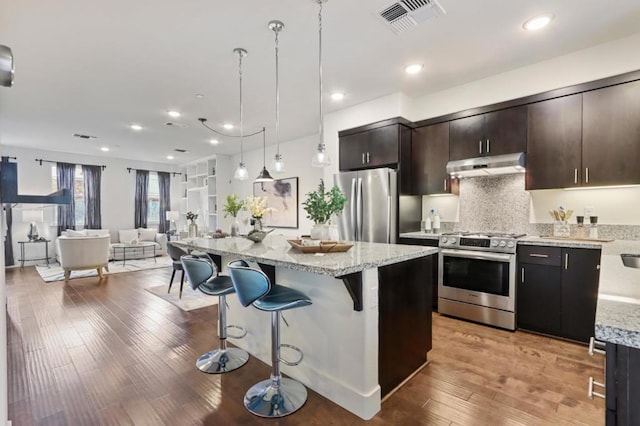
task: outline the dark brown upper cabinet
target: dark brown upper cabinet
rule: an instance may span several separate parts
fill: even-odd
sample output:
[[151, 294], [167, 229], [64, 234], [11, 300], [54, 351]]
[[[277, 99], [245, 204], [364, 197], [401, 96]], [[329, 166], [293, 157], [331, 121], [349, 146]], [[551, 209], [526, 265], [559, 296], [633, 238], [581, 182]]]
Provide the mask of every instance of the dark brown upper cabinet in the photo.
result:
[[527, 142], [527, 105], [514, 107], [459, 119], [451, 121], [450, 130], [450, 160], [459, 160], [476, 157], [507, 154], [525, 151]]
[[414, 129], [412, 137], [412, 154], [411, 158], [412, 184], [412, 190], [415, 195], [430, 194], [457, 193], [457, 180], [452, 180], [446, 172], [446, 165], [449, 160], [449, 121]]
[[395, 118], [339, 132], [339, 171], [345, 171], [386, 167], [395, 168], [398, 172], [399, 190], [401, 194], [411, 194], [411, 145], [412, 129], [407, 125], [408, 121], [402, 118]]
[[526, 172], [526, 190], [532, 190], [581, 186], [582, 154], [582, 94], [568, 96], [530, 104], [528, 108], [528, 126]]
[[604, 88], [583, 93], [582, 175], [582, 184], [586, 186], [618, 185], [625, 184], [640, 184], [640, 80], [628, 83]]

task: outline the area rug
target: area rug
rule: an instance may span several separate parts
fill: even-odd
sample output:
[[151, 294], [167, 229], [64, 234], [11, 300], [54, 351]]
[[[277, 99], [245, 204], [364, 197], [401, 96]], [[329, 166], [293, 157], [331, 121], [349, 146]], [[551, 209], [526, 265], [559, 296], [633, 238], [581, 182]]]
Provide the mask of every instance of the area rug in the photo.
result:
[[[159, 256], [154, 259], [152, 258], [127, 260], [123, 267], [122, 261], [108, 262], [109, 271], [104, 273], [107, 275], [128, 272], [134, 272], [149, 269], [162, 268], [173, 265], [170, 256]], [[45, 282], [64, 281], [64, 269], [57, 263], [51, 263], [50, 267], [40, 265], [35, 268]], [[95, 268], [91, 270], [87, 270], [71, 271], [70, 279], [84, 278], [88, 277], [99, 276]]]
[[[183, 287], [183, 294], [181, 300], [179, 297], [179, 290], [180, 284], [179, 279], [175, 279], [173, 284], [171, 293], [167, 293], [168, 285], [157, 286], [145, 288], [145, 290], [180, 308], [184, 311], [189, 311], [201, 308], [206, 306], [210, 306], [218, 303], [218, 297], [205, 295], [199, 291], [193, 291], [186, 281]], [[178, 272], [175, 277], [178, 278]]]

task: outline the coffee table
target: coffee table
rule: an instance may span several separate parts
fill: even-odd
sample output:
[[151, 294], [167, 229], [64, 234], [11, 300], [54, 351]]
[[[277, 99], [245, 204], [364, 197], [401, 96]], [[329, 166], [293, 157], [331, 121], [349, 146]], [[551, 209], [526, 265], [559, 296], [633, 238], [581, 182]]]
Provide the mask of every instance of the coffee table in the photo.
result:
[[[114, 264], [116, 261], [116, 256], [117, 250], [122, 250], [123, 257], [122, 262], [122, 266], [124, 267], [126, 263], [127, 257], [127, 251], [142, 249], [142, 254], [141, 258], [145, 258], [145, 250], [149, 249], [153, 249], [153, 259], [157, 264], [156, 253], [156, 244], [153, 242], [141, 242], [136, 244], [128, 244], [118, 243], [112, 244], [113, 252], [114, 259], [113, 260]], [[131, 257], [130, 260], [134, 260]]]

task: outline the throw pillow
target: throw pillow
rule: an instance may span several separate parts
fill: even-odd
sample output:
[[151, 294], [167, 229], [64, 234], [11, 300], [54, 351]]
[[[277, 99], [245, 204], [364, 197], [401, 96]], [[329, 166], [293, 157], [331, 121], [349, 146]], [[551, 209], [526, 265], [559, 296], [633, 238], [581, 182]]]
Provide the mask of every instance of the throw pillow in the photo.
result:
[[65, 231], [67, 237], [86, 237], [87, 235], [86, 231], [85, 230], [79, 231], [68, 229]]
[[107, 229], [86, 229], [85, 231], [88, 236], [101, 236], [110, 235], [109, 230]]
[[121, 243], [128, 244], [132, 243], [133, 241], [138, 239], [138, 232], [135, 228], [130, 230], [119, 230], [119, 240]]
[[157, 233], [157, 230], [153, 228], [140, 228], [138, 229], [139, 239], [141, 241], [149, 241], [153, 242], [155, 241], [155, 237]]

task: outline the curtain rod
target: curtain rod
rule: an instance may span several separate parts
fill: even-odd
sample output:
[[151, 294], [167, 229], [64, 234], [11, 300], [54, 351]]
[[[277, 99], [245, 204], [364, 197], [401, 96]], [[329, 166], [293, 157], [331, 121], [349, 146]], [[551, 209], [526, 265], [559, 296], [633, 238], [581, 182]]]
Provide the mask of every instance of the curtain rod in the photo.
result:
[[180, 172], [169, 172], [154, 170], [139, 169], [135, 168], [128, 167], [127, 169], [130, 174], [132, 170], [141, 171], [153, 172], [160, 173], [169, 173], [173, 175], [174, 178], [177, 175], [182, 175], [182, 173]]
[[[39, 162], [39, 164], [41, 167], [43, 162], [58, 164], [57, 163], [60, 161], [56, 161], [41, 159], [35, 159], [36, 162]], [[101, 167], [102, 170], [106, 169], [107, 166], [105, 165], [100, 165], [82, 164], [77, 164], [75, 165], [86, 166], [90, 166]]]

